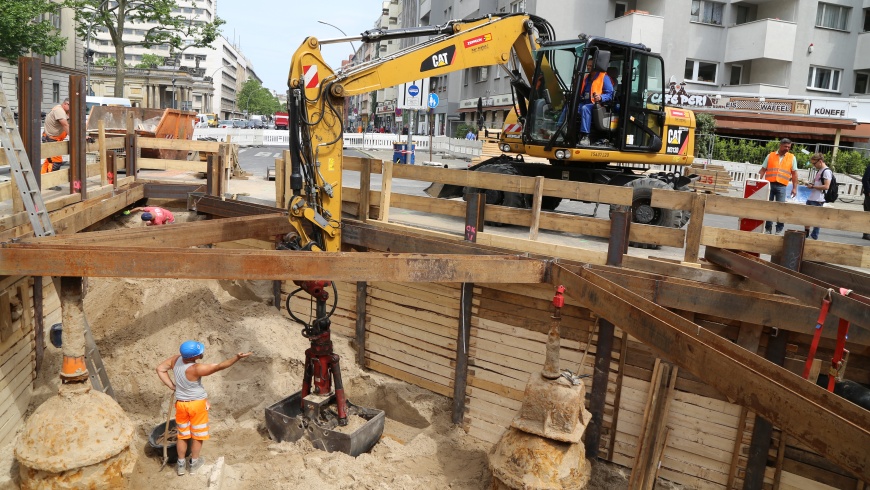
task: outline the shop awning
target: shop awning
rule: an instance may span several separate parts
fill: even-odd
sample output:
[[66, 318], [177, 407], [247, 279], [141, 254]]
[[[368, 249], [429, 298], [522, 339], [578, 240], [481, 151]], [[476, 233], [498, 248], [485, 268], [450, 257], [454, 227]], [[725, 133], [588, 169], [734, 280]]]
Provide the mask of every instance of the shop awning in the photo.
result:
[[829, 142], [834, 140], [837, 130], [841, 131], [840, 142], [870, 142], [870, 124], [859, 124], [853, 119], [832, 119], [807, 116], [730, 111], [702, 110], [695, 109], [696, 112], [703, 112], [711, 114], [716, 118], [716, 132], [720, 134], [739, 136], [757, 136], [769, 138], [778, 138], [787, 137], [801, 141], [822, 141]]

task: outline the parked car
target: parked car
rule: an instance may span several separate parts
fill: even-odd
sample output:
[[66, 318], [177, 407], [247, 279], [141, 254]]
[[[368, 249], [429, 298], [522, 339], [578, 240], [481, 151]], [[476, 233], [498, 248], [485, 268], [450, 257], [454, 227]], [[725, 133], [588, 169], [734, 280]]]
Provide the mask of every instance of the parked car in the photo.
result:
[[217, 127], [220, 128], [233, 128], [233, 121], [231, 120], [220, 120], [218, 123]]

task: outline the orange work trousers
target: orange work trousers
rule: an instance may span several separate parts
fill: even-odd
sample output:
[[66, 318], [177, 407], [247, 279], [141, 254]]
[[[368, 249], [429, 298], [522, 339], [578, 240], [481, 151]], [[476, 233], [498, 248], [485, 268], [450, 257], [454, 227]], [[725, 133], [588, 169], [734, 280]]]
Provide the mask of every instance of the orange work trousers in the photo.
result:
[[[45, 159], [41, 168], [41, 174], [43, 174], [58, 170], [62, 164], [62, 156], [54, 156]], [[44, 132], [43, 135], [43, 142], [56, 141], [63, 141], [67, 137], [67, 133], [63, 132], [57, 136], [51, 136]]]

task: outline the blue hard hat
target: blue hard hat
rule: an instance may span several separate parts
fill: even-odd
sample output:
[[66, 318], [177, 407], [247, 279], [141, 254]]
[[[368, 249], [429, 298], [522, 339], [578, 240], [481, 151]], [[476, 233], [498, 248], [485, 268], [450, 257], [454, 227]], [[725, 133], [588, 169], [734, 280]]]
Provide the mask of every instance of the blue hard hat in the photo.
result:
[[181, 344], [180, 349], [180, 353], [183, 358], [187, 359], [191, 358], [196, 357], [204, 353], [204, 345], [200, 342], [189, 340]]
[[144, 221], [150, 221], [153, 219], [153, 215], [149, 212], [143, 212], [141, 216], [141, 219]]

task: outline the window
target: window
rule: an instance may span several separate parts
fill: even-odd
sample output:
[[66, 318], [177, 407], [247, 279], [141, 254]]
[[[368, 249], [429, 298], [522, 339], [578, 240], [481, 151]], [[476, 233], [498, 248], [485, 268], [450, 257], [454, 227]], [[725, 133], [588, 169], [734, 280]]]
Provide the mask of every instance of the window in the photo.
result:
[[59, 103], [60, 101], [60, 84], [57, 82], [53, 82], [52, 85], [52, 102], [55, 103]]
[[866, 73], [861, 73], [857, 72], [855, 75], [855, 84], [854, 93], [859, 94], [866, 94], [870, 93], [870, 74]]
[[842, 6], [829, 4], [820, 2], [818, 6], [815, 26], [843, 30], [847, 30], [849, 13], [851, 8]]
[[526, 4], [525, 0], [519, 0], [512, 2], [510, 5], [510, 11], [513, 13], [521, 12], [525, 12], [526, 10]]
[[864, 11], [863, 32], [870, 32], [870, 8], [865, 8]]
[[476, 71], [477, 71], [476, 83], [477, 82], [483, 82], [487, 80], [488, 72], [488, 67], [478, 67]]
[[736, 20], [735, 24], [738, 25], [746, 23], [750, 21], [750, 10], [748, 6], [742, 5], [737, 5]]
[[732, 65], [730, 74], [729, 85], [740, 85], [742, 82], [742, 65]]
[[464, 69], [463, 72], [464, 86], [467, 86], [469, 81], [470, 75], [470, 69]]
[[709, 24], [722, 25], [724, 5], [723, 3], [704, 0], [693, 0], [691, 6], [691, 21]]
[[692, 81], [708, 83], [716, 83], [718, 65], [715, 63], [706, 62], [694, 60], [686, 60], [684, 79], [687, 81]]
[[622, 2], [617, 2], [615, 5], [614, 19], [623, 16], [627, 10], [627, 4]]
[[842, 70], [811, 66], [809, 71], [807, 87], [809, 89], [814, 89], [834, 91], [839, 91], [839, 84], [842, 72]]

